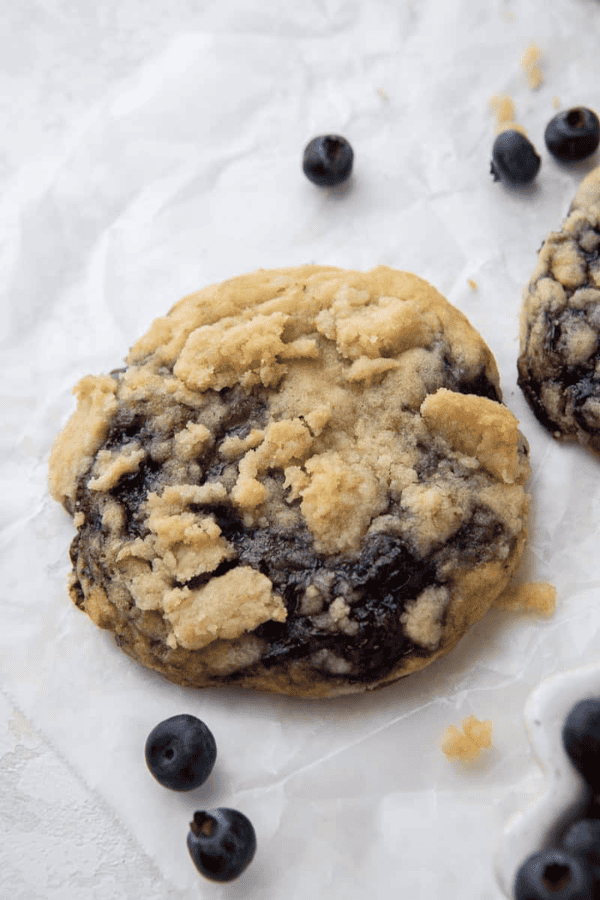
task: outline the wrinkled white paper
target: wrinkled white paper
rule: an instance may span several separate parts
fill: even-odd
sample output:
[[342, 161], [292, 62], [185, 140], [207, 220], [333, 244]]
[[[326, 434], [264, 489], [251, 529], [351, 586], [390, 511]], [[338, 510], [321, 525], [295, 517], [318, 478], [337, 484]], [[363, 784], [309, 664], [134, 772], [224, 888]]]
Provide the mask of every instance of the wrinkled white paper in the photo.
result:
[[[595, 0], [495, 0], [407, 0], [403, 2], [332, 0], [263, 7], [222, 0], [199, 18], [203, 30], [178, 35], [73, 125], [59, 154], [36, 158], [15, 174], [0, 206], [0, 270], [3, 386], [0, 674], [8, 718], [16, 708], [45, 743], [104, 811], [107, 832], [119, 828], [150, 867], [138, 874], [146, 896], [181, 898], [353, 898], [398, 896], [499, 900], [492, 859], [504, 822], [543, 790], [543, 777], [529, 746], [522, 717], [526, 697], [541, 679], [598, 658], [600, 561], [598, 531], [600, 461], [584, 449], [557, 445], [536, 422], [516, 384], [519, 300], [545, 233], [558, 228], [580, 179], [597, 159], [569, 168], [551, 160], [543, 144], [543, 129], [556, 110], [580, 103], [600, 110], [597, 46], [600, 6]], [[255, 269], [308, 262], [364, 269], [381, 263], [413, 271], [429, 280], [466, 314], [492, 347], [501, 372], [504, 395], [530, 443], [533, 466], [530, 538], [521, 578], [552, 581], [558, 591], [558, 610], [549, 621], [531, 614], [491, 611], [448, 657], [420, 674], [371, 696], [314, 703], [232, 690], [189, 691], [175, 686], [129, 660], [69, 602], [66, 589], [72, 521], [45, 493], [50, 443], [74, 406], [70, 390], [81, 375], [116, 369], [134, 340], [181, 296], [216, 280]], [[208, 722], [218, 740], [218, 763], [208, 783], [190, 796], [170, 794], [151, 779], [142, 760], [145, 737], [158, 720], [185, 710]], [[238, 881], [225, 887], [202, 881], [189, 860], [184, 838], [194, 809], [220, 805], [239, 807], [254, 821], [259, 847], [254, 863]], [[492, 182], [488, 169], [495, 124], [487, 101], [505, 91], [544, 160], [535, 186], [517, 193]], [[330, 192], [315, 188], [300, 172], [301, 149], [312, 136], [326, 132], [343, 133], [354, 146], [355, 166], [351, 182]], [[443, 730], [471, 714], [494, 721], [494, 747], [472, 767], [451, 763], [439, 750]], [[520, 61], [532, 41], [542, 49], [543, 86], [529, 88]], [[52, 890], [72, 884], [80, 869], [66, 858], [53, 868]], [[45, 784], [45, 803], [61, 802], [50, 789], [53, 773], [41, 769], [34, 784]], [[104, 857], [90, 849], [90, 868], [100, 873]]]

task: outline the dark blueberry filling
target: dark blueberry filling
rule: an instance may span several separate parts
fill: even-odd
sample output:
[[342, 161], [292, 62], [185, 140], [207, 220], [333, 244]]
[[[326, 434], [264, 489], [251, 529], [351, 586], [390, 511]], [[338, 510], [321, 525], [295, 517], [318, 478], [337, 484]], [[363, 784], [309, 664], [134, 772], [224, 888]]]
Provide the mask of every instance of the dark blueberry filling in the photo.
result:
[[429, 448], [418, 442], [417, 449], [422, 453], [421, 458], [415, 468], [420, 481], [422, 482], [431, 478], [445, 462], [447, 458], [440, 450], [433, 447]]
[[[284, 623], [268, 622], [257, 629], [255, 634], [268, 640], [269, 648], [262, 662], [267, 665], [311, 655], [319, 650], [326, 649], [335, 652], [351, 663], [354, 672], [360, 672], [359, 678], [367, 680], [383, 676], [393, 669], [401, 657], [416, 650], [416, 646], [403, 635], [400, 618], [406, 602], [417, 597], [426, 587], [435, 583], [435, 568], [432, 563], [416, 559], [398, 537], [381, 533], [368, 538], [359, 557], [354, 560], [313, 556], [306, 559], [308, 565], [290, 582], [282, 571], [285, 557], [267, 573], [278, 589], [277, 580], [282, 580], [283, 593], [288, 611], [288, 620]], [[301, 595], [317, 572], [333, 577], [332, 595], [344, 596], [346, 586], [351, 586], [353, 596], [350, 600], [351, 620], [358, 625], [357, 633], [350, 637], [342, 632], [329, 632], [315, 627], [308, 616], [299, 615], [297, 611]]]
[[224, 437], [237, 436], [243, 437], [254, 428], [263, 427], [266, 423], [266, 418], [268, 410], [268, 397], [261, 389], [256, 388], [250, 394], [240, 386], [237, 385], [231, 388], [226, 388], [218, 393], [227, 408], [227, 417], [216, 437], [217, 441]]
[[[564, 408], [569, 407], [573, 418], [582, 431], [587, 432], [594, 442], [598, 433], [598, 426], [595, 417], [590, 420], [586, 414], [585, 405], [590, 399], [600, 400], [600, 380], [597, 376], [590, 374], [589, 369], [575, 368], [562, 371], [559, 377], [552, 380], [564, 391], [565, 400]], [[534, 378], [528, 373], [523, 365], [519, 365], [519, 372], [518, 383], [529, 405], [539, 422], [551, 432], [563, 431], [563, 424], [552, 419], [541, 400], [542, 382]]]
[[120, 411], [111, 424], [109, 432], [104, 445], [104, 448], [109, 450], [126, 445], [136, 439], [143, 439], [145, 436], [147, 416], [141, 413], [130, 415], [125, 414]]
[[71, 543], [69, 550], [70, 559], [74, 572], [77, 577], [71, 586], [71, 596], [76, 606], [82, 611], [85, 606], [85, 594], [81, 582], [81, 576], [78, 571], [79, 561], [85, 558], [84, 553], [80, 551], [81, 541], [81, 532], [78, 532], [76, 536]]
[[[416, 558], [397, 536], [381, 533], [368, 538], [360, 555], [353, 559], [343, 556], [322, 556], [315, 553], [311, 536], [307, 530], [290, 532], [275, 528], [246, 529], [234, 511], [227, 506], [203, 510], [213, 514], [224, 536], [236, 548], [236, 559], [223, 564], [217, 571], [187, 584], [194, 587], [238, 565], [249, 565], [271, 579], [275, 590], [284, 600], [288, 615], [285, 623], [267, 622], [253, 632], [268, 642], [269, 647], [262, 659], [263, 664], [270, 666], [292, 659], [305, 658], [320, 650], [330, 650], [344, 657], [366, 680], [389, 672], [402, 656], [419, 648], [403, 636], [400, 619], [406, 601], [416, 598], [424, 588], [436, 582], [434, 564]], [[341, 596], [351, 603], [351, 618], [359, 628], [353, 636], [320, 628], [309, 617], [300, 612], [302, 599], [307, 588], [316, 581], [327, 584], [327, 603]]]
[[598, 428], [597, 421], [590, 421], [586, 414], [585, 405], [590, 399], [600, 400], [600, 380], [596, 377], [591, 377], [587, 374], [582, 377], [570, 388], [569, 393], [573, 403], [573, 415], [576, 421], [582, 430], [597, 432]]
[[483, 370], [479, 375], [473, 378], [464, 377], [457, 381], [454, 390], [459, 393], [482, 396], [500, 403], [502, 399], [499, 391], [494, 383], [489, 380], [485, 372]]
[[462, 525], [452, 538], [452, 544], [465, 559], [476, 557], [472, 561], [482, 561], [487, 547], [501, 537], [503, 530], [501, 522], [494, 516], [490, 510], [480, 507], [475, 510], [470, 521]]
[[142, 462], [137, 471], [123, 474], [114, 489], [110, 491], [111, 495], [120, 501], [127, 514], [127, 529], [132, 536], [145, 536], [148, 530], [146, 525], [141, 516], [141, 505], [146, 502], [148, 493], [161, 488], [160, 474], [161, 464], [147, 459]]
[[[215, 572], [192, 579], [186, 586], [194, 588], [238, 565], [248, 565], [261, 572], [272, 581], [275, 590], [284, 600], [289, 615], [284, 623], [268, 622], [255, 629], [256, 636], [266, 640], [268, 647], [261, 660], [263, 665], [271, 666], [311, 656], [319, 651], [328, 650], [350, 663], [353, 670], [349, 680], [364, 681], [385, 677], [406, 654], [418, 655], [426, 652], [404, 635], [400, 618], [407, 601], [414, 600], [426, 587], [439, 585], [435, 561], [416, 557], [396, 534], [378, 533], [367, 537], [360, 554], [353, 558], [344, 555], [322, 556], [315, 553], [311, 536], [307, 530], [288, 532], [274, 527], [247, 529], [231, 506], [197, 508], [213, 515], [225, 538], [236, 548], [236, 558], [222, 564]], [[481, 562], [490, 555], [490, 544], [501, 536], [502, 526], [488, 510], [481, 508], [475, 510], [470, 522], [459, 529], [449, 545], [474, 564]], [[325, 606], [338, 597], [345, 599], [350, 607], [350, 618], [356, 630], [351, 636], [341, 631], [330, 631], [316, 624], [315, 620], [301, 612], [302, 599], [310, 584], [325, 584]], [[79, 544], [73, 549], [73, 560], [82, 578], [86, 567], [86, 555]], [[96, 580], [104, 577], [96, 565], [85, 580]]]
[[531, 376], [524, 362], [519, 359], [518, 366], [518, 377], [517, 382], [522, 391], [524, 396], [537, 419], [546, 429], [553, 433], [561, 429], [560, 425], [550, 417], [546, 408], [541, 401], [541, 396], [542, 384], [540, 380]]
[[488, 377], [483, 367], [477, 375], [467, 374], [457, 369], [456, 364], [446, 356], [444, 356], [445, 387], [458, 393], [479, 395], [498, 402], [502, 401], [501, 395], [497, 387]]

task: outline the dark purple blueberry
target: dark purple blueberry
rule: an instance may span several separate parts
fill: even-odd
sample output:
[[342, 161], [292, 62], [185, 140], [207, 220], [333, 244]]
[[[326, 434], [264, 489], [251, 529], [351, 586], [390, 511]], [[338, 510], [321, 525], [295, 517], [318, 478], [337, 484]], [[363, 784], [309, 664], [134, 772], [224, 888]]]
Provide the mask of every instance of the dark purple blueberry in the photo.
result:
[[577, 107], [561, 112], [552, 118], [546, 127], [544, 137], [549, 152], [562, 161], [577, 161], [585, 159], [595, 151], [600, 141], [600, 122], [597, 115], [591, 110], [584, 107]]
[[201, 874], [214, 881], [225, 882], [237, 878], [249, 864], [254, 856], [256, 848], [256, 836], [252, 824], [244, 814], [234, 809], [226, 808], [218, 808], [207, 811], [195, 811], [187, 838], [187, 844], [192, 860]]
[[595, 882], [591, 871], [582, 858], [560, 849], [547, 849], [531, 855], [518, 870], [514, 887], [514, 900], [593, 900]]
[[204, 722], [189, 714], [180, 714], [172, 717], [162, 722], [153, 729], [146, 741], [145, 750], [146, 763], [151, 773], [159, 783], [168, 788], [178, 791], [187, 791], [197, 788], [207, 780], [215, 764], [217, 752], [215, 740], [211, 732]]
[[495, 181], [500, 180], [506, 184], [517, 185], [524, 185], [530, 183], [536, 176], [540, 167], [541, 160], [528, 138], [520, 132], [515, 130], [505, 130], [498, 135], [493, 145], [491, 171]]
[[567, 754], [574, 766], [589, 786], [594, 794], [600, 793], [600, 699], [592, 698], [582, 700], [575, 705], [567, 717], [563, 726], [562, 735], [563, 744]]
[[322, 135], [314, 138], [307, 144], [303, 156], [303, 169], [304, 173], [310, 181], [319, 186], [331, 187], [340, 184], [348, 178], [351, 172], [353, 163], [353, 151], [351, 146], [345, 138], [337, 135]]
[[583, 857], [595, 876], [596, 880], [600, 882], [600, 819], [578, 819], [571, 824], [561, 839], [561, 848], [572, 854]]

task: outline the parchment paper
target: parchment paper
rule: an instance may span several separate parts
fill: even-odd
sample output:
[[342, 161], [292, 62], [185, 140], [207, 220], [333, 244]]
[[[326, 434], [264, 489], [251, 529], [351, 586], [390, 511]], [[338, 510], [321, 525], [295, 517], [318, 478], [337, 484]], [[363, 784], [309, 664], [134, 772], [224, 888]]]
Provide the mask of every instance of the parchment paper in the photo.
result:
[[[9, 834], [3, 850], [5, 897], [298, 898], [412, 897], [499, 900], [492, 857], [506, 819], [543, 790], [543, 777], [529, 747], [521, 716], [526, 697], [542, 678], [596, 659], [599, 645], [598, 459], [581, 448], [557, 445], [536, 421], [515, 384], [520, 297], [545, 234], [558, 228], [581, 177], [598, 161], [562, 167], [544, 150], [543, 129], [556, 110], [580, 103], [600, 110], [598, 48], [600, 5], [594, 0], [535, 2], [313, 0], [299, 5], [220, 2], [197, 12], [196, 31], [169, 29], [169, 39], [66, 129], [50, 155], [41, 148], [8, 181], [0, 209], [0, 282], [2, 294], [2, 503], [0, 604], [1, 764], [8, 790], [2, 801]], [[70, 604], [66, 589], [72, 522], [46, 494], [47, 457], [52, 440], [74, 406], [70, 390], [81, 375], [116, 369], [134, 340], [181, 296], [211, 282], [249, 270], [307, 262], [365, 269], [380, 263], [411, 270], [428, 279], [471, 318], [497, 356], [505, 398], [530, 443], [533, 464], [530, 540], [520, 578], [551, 581], [558, 590], [558, 611], [549, 621], [533, 614], [491, 611], [444, 661], [372, 696], [308, 702], [231, 690], [186, 691], [137, 666]], [[191, 795], [173, 795], [154, 782], [143, 764], [143, 745], [148, 732], [162, 718], [186, 710], [208, 722], [218, 742], [218, 764], [206, 785]], [[193, 809], [221, 805], [242, 809], [255, 823], [259, 847], [254, 863], [238, 881], [223, 887], [203, 881], [189, 860], [184, 840]], [[488, 171], [495, 126], [488, 99], [507, 92], [543, 160], [535, 187], [515, 192], [494, 183]], [[327, 131], [346, 135], [355, 151], [351, 183], [327, 192], [314, 187], [301, 173], [301, 151], [310, 137]], [[494, 747], [470, 768], [447, 760], [438, 746], [445, 727], [471, 714], [494, 721]], [[542, 49], [543, 85], [531, 90], [520, 62], [531, 41]]]

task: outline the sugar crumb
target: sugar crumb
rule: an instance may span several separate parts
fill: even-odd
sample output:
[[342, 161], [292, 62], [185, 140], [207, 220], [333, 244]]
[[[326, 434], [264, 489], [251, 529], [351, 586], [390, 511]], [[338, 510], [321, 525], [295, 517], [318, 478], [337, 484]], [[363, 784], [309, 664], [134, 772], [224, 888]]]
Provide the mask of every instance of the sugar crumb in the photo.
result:
[[514, 611], [532, 611], [548, 617], [554, 614], [556, 607], [557, 590], [552, 584], [545, 582], [529, 582], [510, 586], [496, 599], [494, 606], [499, 609]]
[[472, 715], [465, 718], [461, 724], [462, 731], [453, 725], [448, 726], [442, 738], [441, 749], [448, 759], [458, 759], [468, 762], [473, 761], [478, 758], [482, 749], [489, 749], [492, 744], [492, 720], [479, 721], [476, 716]]
[[522, 58], [521, 63], [523, 68], [530, 88], [534, 90], [540, 87], [543, 83], [543, 75], [540, 63], [543, 54], [539, 47], [533, 41], [526, 50]]
[[495, 129], [498, 134], [506, 130], [515, 130], [527, 136], [526, 130], [521, 125], [517, 123], [515, 116], [516, 112], [514, 102], [508, 94], [498, 93], [491, 96], [489, 101], [489, 105], [496, 118], [496, 122]]
[[468, 283], [471, 289], [474, 291], [478, 290], [478, 286], [477, 282], [473, 279], [469, 277], [468, 282]]

